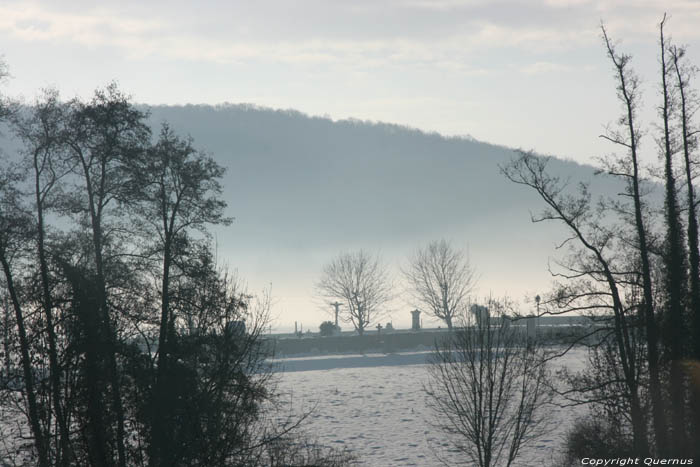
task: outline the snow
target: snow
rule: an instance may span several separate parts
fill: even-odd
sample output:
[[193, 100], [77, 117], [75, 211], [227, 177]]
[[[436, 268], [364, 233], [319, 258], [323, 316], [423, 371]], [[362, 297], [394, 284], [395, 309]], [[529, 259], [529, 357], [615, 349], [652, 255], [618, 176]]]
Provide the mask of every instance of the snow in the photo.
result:
[[[364, 466], [442, 466], [441, 457], [447, 465], [465, 464], [463, 456], [451, 449], [438, 430], [430, 425], [432, 414], [427, 406], [423, 387], [428, 377], [426, 361], [429, 351], [392, 354], [350, 355], [285, 359], [276, 361], [280, 366], [278, 390], [290, 398], [299, 413], [314, 408], [305, 428], [322, 444], [347, 448], [358, 455]], [[559, 450], [564, 435], [572, 420], [584, 412], [584, 408], [564, 408], [554, 405], [546, 408], [556, 429], [541, 439], [523, 448], [517, 464], [523, 466], [548, 465]], [[565, 366], [573, 370], [581, 369], [585, 361], [585, 349], [575, 349], [552, 362], [552, 367]]]

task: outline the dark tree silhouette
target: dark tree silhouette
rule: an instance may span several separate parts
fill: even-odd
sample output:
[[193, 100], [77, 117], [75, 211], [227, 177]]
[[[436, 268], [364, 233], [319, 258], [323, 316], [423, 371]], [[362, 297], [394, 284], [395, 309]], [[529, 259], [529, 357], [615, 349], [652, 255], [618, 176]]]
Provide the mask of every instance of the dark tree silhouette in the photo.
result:
[[687, 295], [687, 276], [683, 232], [680, 217], [680, 209], [677, 197], [676, 182], [673, 163], [676, 151], [675, 136], [671, 134], [672, 119], [676, 104], [669, 81], [672, 75], [672, 63], [667, 62], [668, 46], [664, 35], [665, 15], [659, 26], [662, 104], [659, 108], [660, 117], [662, 122], [660, 144], [661, 153], [664, 164], [664, 179], [665, 187], [664, 206], [666, 235], [663, 255], [665, 311], [664, 333], [671, 367], [670, 378], [670, 393], [672, 428], [671, 438], [674, 452], [683, 453], [687, 444], [685, 404], [686, 400], [685, 382], [681, 365], [685, 353], [684, 349], [687, 339], [684, 315], [684, 302]]
[[[615, 199], [604, 199], [595, 204], [585, 184], [575, 196], [563, 181], [546, 171], [547, 160], [524, 152], [503, 169], [509, 180], [534, 188], [548, 207], [535, 221], [553, 220], [562, 221], [573, 234], [561, 245], [578, 243], [554, 275], [565, 280], [545, 301], [545, 312], [588, 311], [613, 324], [597, 327], [601, 347], [593, 348], [592, 376], [569, 379], [574, 391], [592, 394], [580, 401], [605, 410], [610, 426], [631, 424], [632, 452], [642, 456], [650, 452], [660, 455], [697, 455], [697, 432], [700, 409], [699, 394], [689, 395], [688, 377], [694, 366], [686, 361], [697, 338], [694, 315], [693, 283], [697, 272], [693, 263], [697, 261], [697, 235], [692, 167], [693, 133], [689, 120], [694, 107], [687, 87], [691, 69], [678, 63], [684, 54], [668, 42], [664, 35], [666, 15], [659, 25], [661, 73], [658, 138], [664, 194], [664, 208], [662, 213], [648, 207], [644, 197], [650, 187], [642, 177], [638, 155], [641, 132], [636, 122], [636, 113], [640, 100], [637, 77], [629, 67], [630, 55], [618, 54], [603, 27], [603, 36], [608, 55], [614, 66], [618, 97], [624, 106], [619, 129], [611, 129], [602, 137], [625, 149], [626, 155], [603, 160], [604, 172], [626, 181], [626, 190]], [[692, 249], [688, 265], [678, 191], [679, 176], [674, 165], [681, 151], [685, 161], [685, 181], [688, 185], [688, 247]], [[650, 417], [653, 423], [653, 437], [647, 442], [647, 421]], [[639, 348], [641, 330], [646, 344]], [[695, 412], [695, 419], [689, 417], [688, 406]], [[656, 241], [655, 235], [664, 236], [663, 242]], [[648, 389], [649, 404], [644, 400]]]
[[21, 296], [16, 283], [16, 268], [14, 263], [24, 251], [24, 246], [31, 239], [32, 221], [21, 205], [21, 195], [16, 186], [20, 177], [8, 167], [0, 176], [0, 263], [3, 271], [8, 294], [14, 311], [18, 337], [23, 380], [23, 393], [27, 400], [27, 414], [32, 436], [38, 457], [38, 464], [43, 467], [49, 465], [48, 444], [46, 434], [42, 426], [41, 413], [37, 395], [36, 382], [31, 354], [31, 345], [28, 333], [26, 317], [27, 313], [21, 301]]
[[687, 64], [685, 48], [672, 46], [669, 48], [675, 77], [675, 88], [677, 92], [680, 105], [679, 114], [685, 181], [687, 192], [687, 237], [689, 256], [689, 307], [694, 338], [693, 346], [694, 358], [700, 361], [700, 256], [698, 242], [698, 224], [696, 208], [697, 203], [694, 186], [695, 172], [693, 168], [697, 163], [695, 152], [697, 148], [697, 133], [692, 118], [700, 106], [697, 92], [691, 86], [691, 80], [696, 76], [697, 68]]
[[[274, 412], [276, 396], [266, 361], [270, 348], [261, 335], [269, 321], [270, 297], [248, 295], [238, 280], [217, 267], [208, 229], [211, 224], [228, 224], [220, 196], [222, 168], [164, 125], [158, 141], [152, 144], [145, 116], [113, 85], [96, 92], [93, 100], [61, 102], [56, 91], [46, 91], [34, 105], [12, 113], [12, 129], [23, 144], [19, 169], [3, 159], [0, 174], [0, 263], [3, 269], [3, 368], [0, 381], [1, 412], [16, 429], [3, 438], [0, 463], [15, 461], [47, 466], [86, 465], [97, 467], [131, 465], [188, 466], [231, 465], [257, 466], [284, 445], [288, 459], [304, 459], [314, 465], [347, 465], [351, 458], [345, 453], [323, 449], [301, 439], [296, 431], [304, 419]], [[11, 113], [3, 100], [2, 117]]]
[[643, 300], [640, 304], [640, 321], [644, 323], [646, 337], [647, 353], [654, 432], [659, 452], [667, 452], [667, 425], [661, 390], [658, 343], [659, 339], [659, 328], [655, 311], [650, 253], [652, 249], [648, 237], [642, 187], [643, 179], [640, 172], [639, 147], [641, 136], [637, 123], [637, 112], [640, 102], [639, 79], [630, 66], [631, 56], [618, 53], [607, 34], [605, 28], [601, 27], [607, 54], [613, 65], [617, 87], [617, 95], [623, 107], [623, 113], [620, 118], [620, 130], [610, 128], [604, 138], [625, 150], [625, 154], [616, 158], [609, 158], [603, 162], [608, 174], [624, 179], [627, 194], [632, 201], [634, 233], [630, 242], [635, 244], [639, 260]]
[[[700, 260], [698, 223], [696, 208], [697, 203], [694, 185], [695, 172], [693, 168], [697, 163], [697, 158], [694, 153], [697, 149], [697, 131], [694, 126], [693, 117], [700, 105], [697, 93], [691, 86], [691, 81], [695, 76], [697, 68], [687, 64], [685, 48], [672, 46], [669, 49], [675, 77], [675, 87], [680, 105], [679, 114], [685, 181], [687, 189], [687, 241], [689, 268], [689, 285], [687, 306], [691, 333], [691, 338], [689, 343], [691, 347], [690, 355], [692, 363], [685, 364], [700, 367]], [[690, 384], [695, 432], [700, 432], [700, 384]], [[690, 370], [691, 380], [694, 371]]]
[[47, 242], [48, 238], [46, 217], [57, 211], [61, 196], [60, 190], [62, 181], [70, 173], [70, 166], [66, 160], [64, 141], [66, 116], [66, 106], [60, 102], [58, 92], [54, 90], [46, 90], [26, 115], [18, 113], [13, 121], [16, 134], [23, 140], [25, 148], [24, 158], [32, 174], [32, 187], [34, 202], [36, 255], [39, 269], [41, 296], [40, 300], [46, 323], [51, 394], [59, 433], [60, 445], [54, 456], [57, 465], [68, 466], [71, 462], [70, 436], [68, 422], [62, 403], [61, 391], [62, 383], [62, 370], [59, 363], [58, 339], [54, 315], [56, 311], [51, 290], [54, 279], [50, 271]]
[[333, 322], [329, 321], [324, 321], [319, 327], [321, 337], [322, 336], [331, 336], [335, 334], [338, 328]]
[[522, 152], [519, 158], [515, 159], [503, 168], [504, 175], [513, 182], [529, 187], [538, 193], [547, 207], [539, 215], [533, 218], [533, 222], [553, 221], [562, 223], [571, 233], [564, 243], [576, 242], [579, 246], [566, 261], [558, 262], [562, 270], [553, 273], [564, 280], [543, 302], [545, 311], [550, 304], [554, 309], [545, 313], [584, 312], [604, 310], [612, 320], [612, 331], [622, 370], [621, 374], [626, 388], [625, 395], [632, 425], [635, 453], [644, 454], [648, 452], [645, 418], [639, 378], [639, 365], [630, 323], [631, 313], [638, 305], [625, 302], [625, 287], [629, 282], [629, 270], [625, 261], [621, 258], [622, 244], [602, 222], [604, 213], [596, 210], [591, 204], [591, 196], [586, 185], [582, 185], [572, 193], [566, 182], [547, 172], [548, 158], [539, 157], [531, 153]]
[[180, 139], [168, 126], [164, 124], [158, 141], [143, 158], [134, 158], [127, 161], [126, 178], [129, 189], [125, 202], [134, 212], [136, 221], [142, 225], [146, 244], [161, 265], [157, 277], [161, 290], [157, 367], [153, 408], [153, 423], [151, 431], [151, 465], [165, 465], [161, 459], [174, 443], [168, 434], [173, 427], [164, 420], [168, 411], [166, 393], [171, 385], [167, 380], [170, 352], [170, 341], [177, 317], [171, 304], [171, 282], [187, 272], [189, 258], [197, 249], [190, 231], [197, 230], [205, 234], [207, 225], [231, 222], [223, 214], [225, 203], [218, 198], [221, 192], [219, 181], [225, 171], [210, 158], [194, 149], [190, 141]]
[[[114, 327], [113, 311], [109, 304], [108, 282], [107, 271], [110, 267], [111, 248], [120, 248], [117, 232], [125, 233], [129, 231], [118, 224], [121, 216], [115, 209], [116, 202], [124, 193], [124, 166], [127, 161], [142, 154], [151, 132], [143, 122], [144, 114], [134, 108], [126, 97], [113, 84], [102, 90], [97, 90], [89, 103], [74, 102], [75, 110], [71, 114], [67, 143], [75, 168], [77, 179], [72, 206], [80, 216], [87, 218], [92, 245], [91, 253], [94, 263], [97, 311], [99, 318], [99, 332], [107, 345], [96, 349], [104, 353], [104, 370], [109, 381], [112, 415], [110, 423], [115, 425], [116, 448], [119, 467], [126, 467], [125, 422], [120, 375], [117, 359], [117, 333]], [[113, 446], [105, 446], [104, 451], [111, 452]], [[85, 330], [94, 330], [90, 326]]]

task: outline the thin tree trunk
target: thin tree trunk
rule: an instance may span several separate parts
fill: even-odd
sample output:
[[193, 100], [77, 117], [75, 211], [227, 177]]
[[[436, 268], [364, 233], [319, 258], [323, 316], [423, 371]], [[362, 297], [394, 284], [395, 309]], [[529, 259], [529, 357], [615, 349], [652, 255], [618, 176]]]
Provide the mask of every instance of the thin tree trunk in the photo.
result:
[[[657, 321], [654, 313], [652, 284], [648, 245], [642, 211], [642, 204], [639, 186], [639, 174], [636, 136], [631, 102], [627, 102], [628, 123], [633, 171], [632, 180], [633, 199], [635, 218], [635, 226], [637, 234], [642, 270], [642, 286], [644, 299], [641, 309], [641, 315], [645, 328], [645, 332], [647, 352], [647, 361], [650, 379], [650, 393], [652, 404], [652, 413], [655, 437], [658, 448], [661, 454], [667, 451], [666, 419], [659, 374], [658, 335]], [[623, 77], [621, 86], [625, 86]]]
[[158, 353], [153, 414], [151, 429], [151, 451], [149, 461], [149, 465], [156, 467], [162, 465], [164, 450], [168, 448], [168, 437], [166, 433], [167, 427], [163, 420], [166, 410], [163, 406], [165, 402], [164, 392], [166, 387], [166, 381], [168, 370], [169, 334], [170, 300], [169, 286], [170, 278], [170, 267], [171, 245], [170, 238], [166, 231], [166, 239], [164, 249], [163, 274], [161, 295], [161, 315], [160, 319]]
[[[671, 51], [674, 68], [676, 75], [681, 107], [681, 122], [682, 138], [688, 201], [688, 215], [687, 238], [689, 254], [689, 270], [690, 278], [689, 283], [690, 287], [688, 309], [690, 313], [690, 321], [692, 332], [691, 347], [691, 357], [696, 361], [700, 361], [700, 253], [698, 249], [698, 224], [696, 210], [696, 205], [692, 173], [691, 149], [690, 118], [688, 112], [687, 87], [689, 83], [684, 80], [679, 59], [679, 51], [674, 47]], [[700, 433], [700, 391], [694, 390], [692, 398], [692, 403], [695, 421], [696, 435]]]
[[8, 376], [11, 370], [10, 335], [10, 307], [7, 296], [3, 296], [3, 344], [5, 355], [5, 371]]
[[[80, 161], [85, 179], [88, 202], [88, 207], [92, 230], [92, 238], [95, 256], [97, 304], [101, 320], [100, 327], [107, 344], [106, 356], [108, 369], [106, 369], [112, 392], [112, 404], [117, 424], [116, 439], [119, 467], [126, 467], [126, 456], [124, 438], [124, 412], [121, 397], [121, 393], [116, 356], [116, 336], [111, 323], [107, 298], [102, 252], [102, 232], [101, 228], [102, 210], [102, 198], [96, 195], [85, 156], [78, 150]], [[105, 170], [105, 160], [100, 160], [102, 176], [101, 181], [104, 184]]]
[[0, 252], [0, 262], [3, 268], [10, 297], [15, 311], [16, 321], [20, 343], [20, 348], [23, 372], [24, 376], [29, 415], [30, 426], [33, 434], [38, 455], [39, 467], [48, 467], [49, 465], [47, 454], [47, 444], [42, 429], [34, 385], [34, 380], [29, 352], [29, 345], [24, 322], [24, 316], [21, 307], [14, 285], [13, 278], [9, 263], [6, 256], [6, 253], [3, 248]]
[[686, 279], [684, 267], [682, 234], [673, 168], [673, 153], [671, 148], [670, 123], [670, 108], [671, 104], [667, 80], [668, 70], [666, 60], [666, 47], [663, 29], [666, 18], [665, 15], [660, 25], [660, 37], [663, 104], [662, 108], [665, 185], [665, 207], [667, 234], [667, 249], [664, 256], [666, 268], [666, 289], [668, 318], [667, 323], [667, 343], [671, 362], [670, 389], [674, 452], [683, 453], [686, 446], [686, 418], [685, 413], [686, 393], [682, 368], [683, 350], [685, 339], [683, 316], [683, 303]]
[[59, 428], [59, 442], [61, 447], [58, 453], [57, 464], [68, 467], [71, 457], [70, 450], [70, 436], [64, 412], [61, 405], [61, 380], [56, 341], [56, 336], [52, 310], [52, 301], [49, 284], [48, 264], [46, 259], [43, 203], [39, 182], [39, 170], [35, 153], [34, 163], [35, 173], [35, 191], [38, 226], [37, 227], [37, 249], [40, 266], [40, 273], [42, 284], [42, 303], [48, 331], [50, 377], [53, 403]]
[[116, 437], [118, 460], [119, 467], [126, 467], [126, 458], [124, 438], [124, 412], [121, 397], [121, 386], [119, 380], [118, 370], [116, 358], [116, 335], [111, 323], [107, 301], [105, 281], [103, 271], [101, 244], [101, 232], [98, 224], [94, 232], [94, 237], [97, 272], [97, 287], [98, 309], [100, 310], [101, 324], [101, 329], [103, 337], [108, 344], [106, 354], [108, 370], [108, 376], [112, 392], [112, 406], [115, 413], [117, 426]]

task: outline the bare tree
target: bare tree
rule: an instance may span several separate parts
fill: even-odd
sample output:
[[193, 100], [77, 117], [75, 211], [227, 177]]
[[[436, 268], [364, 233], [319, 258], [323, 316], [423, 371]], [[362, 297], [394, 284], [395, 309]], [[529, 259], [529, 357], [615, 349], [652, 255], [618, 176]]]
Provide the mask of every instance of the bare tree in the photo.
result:
[[466, 305], [470, 293], [473, 289], [476, 281], [475, 270], [471, 267], [468, 256], [464, 252], [454, 248], [450, 243], [443, 239], [439, 241], [433, 241], [424, 248], [419, 249], [409, 260], [409, 265], [403, 272], [409, 286], [409, 292], [415, 301], [425, 306], [431, 314], [445, 322], [450, 330], [453, 326], [453, 320]]
[[672, 118], [676, 112], [677, 99], [669, 82], [672, 77], [672, 64], [667, 59], [668, 48], [664, 33], [664, 26], [667, 19], [665, 14], [659, 26], [660, 40], [661, 90], [662, 104], [658, 110], [662, 125], [662, 136], [659, 141], [660, 151], [664, 165], [665, 194], [664, 198], [665, 243], [662, 257], [664, 270], [665, 327], [663, 335], [670, 363], [671, 442], [674, 452], [683, 452], [687, 440], [685, 403], [686, 399], [685, 385], [681, 361], [684, 357], [687, 338], [685, 322], [685, 301], [688, 293], [687, 286], [687, 252], [684, 247], [683, 229], [681, 223], [674, 161], [677, 151], [677, 136], [672, 128]]
[[[607, 33], [605, 26], [600, 26], [608, 57], [613, 65], [618, 99], [623, 106], [623, 114], [619, 117], [619, 129], [609, 129], [602, 137], [624, 150], [624, 154], [617, 157], [611, 157], [603, 162], [608, 174], [621, 178], [626, 183], [625, 196], [632, 201], [634, 216], [625, 215], [634, 226], [634, 231], [629, 240], [635, 247], [634, 255], [639, 263], [643, 299], [639, 307], [640, 321], [644, 322], [647, 351], [646, 359], [648, 364], [650, 393], [652, 405], [652, 415], [655, 438], [660, 453], [667, 452], [667, 423], [662, 400], [659, 363], [660, 359], [658, 350], [659, 332], [653, 295], [652, 264], [650, 253], [653, 248], [653, 241], [650, 237], [648, 223], [649, 214], [645, 207], [643, 184], [644, 180], [640, 172], [639, 147], [642, 134], [637, 121], [637, 110], [641, 103], [641, 94], [639, 90], [639, 79], [630, 64], [632, 58], [629, 54], [619, 53]], [[630, 211], [626, 207], [623, 211]]]
[[455, 447], [466, 455], [468, 464], [489, 467], [499, 465], [511, 466], [524, 445], [544, 434], [548, 427], [542, 410], [552, 397], [547, 385], [548, 375], [543, 349], [535, 344], [526, 346], [525, 335], [518, 327], [510, 326], [506, 314], [507, 303], [490, 299], [489, 304], [491, 318], [475, 322], [467, 313], [459, 315], [466, 325], [453, 333], [447, 342], [436, 349], [429, 370], [431, 377], [426, 389], [436, 420], [434, 424], [444, 432]]
[[57, 340], [55, 299], [52, 295], [51, 289], [53, 279], [50, 272], [47, 244], [49, 240], [46, 218], [56, 211], [56, 206], [60, 197], [61, 179], [67, 175], [70, 169], [65, 163], [61, 139], [64, 132], [65, 112], [66, 106], [60, 102], [58, 91], [46, 89], [28, 113], [18, 113], [13, 120], [15, 132], [23, 141], [25, 148], [23, 152], [24, 163], [31, 168], [34, 227], [35, 233], [33, 240], [36, 244], [36, 254], [41, 285], [41, 304], [46, 322], [50, 376], [52, 393], [51, 397], [59, 432], [60, 446], [53, 455], [56, 465], [68, 466], [70, 462], [70, 436], [68, 423], [62, 403], [61, 392], [62, 370], [59, 363], [59, 352]]
[[111, 410], [115, 413], [108, 425], [115, 425], [116, 444], [106, 443], [102, 450], [110, 455], [116, 449], [119, 467], [126, 467], [125, 414], [123, 404], [119, 365], [117, 360], [118, 342], [114, 319], [115, 311], [110, 305], [108, 272], [118, 256], [112, 254], [112, 250], [120, 243], [128, 229], [121, 224], [120, 213], [116, 207], [116, 201], [124, 195], [125, 187], [123, 183], [125, 162], [142, 154], [150, 137], [150, 130], [144, 122], [145, 114], [134, 107], [126, 96], [121, 93], [115, 83], [102, 90], [97, 89], [90, 103], [73, 102], [74, 111], [70, 112], [66, 140], [76, 179], [71, 207], [80, 221], [86, 221], [92, 244], [93, 265], [95, 273], [96, 312], [99, 316], [99, 328], [93, 329], [106, 339], [105, 345], [97, 349], [105, 354], [105, 365], [95, 375], [101, 378], [101, 371], [108, 380], [111, 393]]
[[[31, 237], [31, 232], [33, 227], [31, 218], [26, 215], [26, 209], [22, 204], [22, 197], [18, 186], [23, 176], [5, 160], [0, 160], [2, 170], [0, 170], [0, 263], [4, 276], [6, 289], [14, 310], [20, 351], [24, 391], [27, 406], [26, 411], [33, 439], [33, 443], [38, 457], [37, 462], [38, 466], [48, 466], [49, 462], [47, 449], [48, 441], [41, 422], [41, 405], [37, 397], [36, 383], [32, 367], [31, 352], [31, 337], [27, 331], [27, 309], [21, 301], [21, 288], [17, 283], [18, 276], [16, 264], [21, 262], [20, 258], [25, 251], [25, 245]], [[4, 121], [11, 114], [9, 105], [0, 93], [0, 122]], [[7, 76], [7, 67], [0, 57], [0, 82]]]
[[698, 245], [698, 222], [696, 209], [697, 203], [694, 182], [696, 175], [694, 168], [697, 164], [697, 137], [698, 131], [693, 119], [700, 106], [700, 97], [696, 89], [691, 87], [691, 82], [696, 76], [698, 68], [688, 63], [685, 48], [672, 45], [669, 50], [671, 57], [676, 79], [675, 87], [678, 94], [680, 109], [678, 117], [681, 131], [681, 139], [684, 162], [685, 181], [687, 190], [687, 237], [689, 257], [689, 306], [694, 338], [693, 345], [694, 359], [700, 359], [700, 253]]
[[521, 152], [519, 157], [502, 168], [504, 175], [513, 182], [526, 186], [536, 191], [547, 207], [539, 214], [532, 218], [533, 222], [555, 221], [563, 224], [569, 232], [569, 236], [560, 246], [569, 245], [571, 254], [557, 263], [559, 270], [551, 272], [561, 281], [549, 297], [544, 300], [545, 312], [554, 314], [567, 312], [588, 313], [594, 312], [604, 314], [603, 319], [610, 323], [624, 378], [634, 441], [635, 451], [641, 455], [648, 454], [647, 429], [639, 378], [641, 369], [634, 348], [632, 332], [635, 324], [634, 312], [638, 309], [638, 300], [627, 301], [626, 297], [636, 298], [634, 278], [638, 274], [629, 265], [625, 242], [615, 235], [615, 228], [605, 224], [607, 209], [603, 206], [593, 204], [587, 185], [581, 184], [577, 192], [568, 187], [568, 182], [547, 172], [548, 158], [538, 157], [530, 153]]
[[[678, 118], [680, 128], [685, 177], [687, 192], [687, 242], [689, 269], [689, 282], [687, 304], [691, 332], [690, 343], [691, 347], [690, 356], [696, 361], [700, 360], [700, 253], [698, 245], [698, 222], [696, 209], [697, 203], [694, 185], [697, 163], [697, 126], [694, 121], [694, 117], [700, 105], [700, 98], [696, 89], [691, 87], [691, 82], [696, 76], [698, 69], [687, 61], [685, 48], [673, 45], [669, 48], [676, 79], [675, 87], [678, 97], [680, 106]], [[696, 429], [700, 429], [700, 387], [696, 386], [695, 391], [691, 391], [691, 407]]]
[[333, 300], [342, 300], [346, 305], [346, 313], [343, 317], [344, 321], [351, 322], [359, 334], [363, 334], [365, 329], [382, 317], [381, 307], [391, 300], [391, 284], [386, 267], [378, 256], [374, 256], [362, 250], [352, 253], [342, 253], [323, 268], [322, 276], [316, 286], [318, 292], [322, 297]]

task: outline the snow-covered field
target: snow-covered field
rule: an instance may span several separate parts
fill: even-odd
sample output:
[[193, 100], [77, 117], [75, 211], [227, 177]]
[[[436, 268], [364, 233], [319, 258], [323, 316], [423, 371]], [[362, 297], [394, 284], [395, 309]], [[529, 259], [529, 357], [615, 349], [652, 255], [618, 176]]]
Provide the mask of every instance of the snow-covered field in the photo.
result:
[[[301, 411], [315, 407], [306, 427], [308, 432], [322, 444], [347, 448], [359, 455], [365, 466], [429, 466], [465, 464], [465, 459], [449, 447], [441, 438], [441, 433], [430, 425], [431, 414], [426, 405], [426, 398], [423, 388], [428, 376], [426, 361], [429, 352], [415, 352], [386, 355], [351, 355], [282, 359], [277, 362], [282, 370], [279, 374], [279, 391], [291, 395], [296, 410]], [[519, 458], [519, 465], [528, 466], [550, 465], [552, 455], [556, 454], [571, 420], [584, 411], [580, 408], [564, 408], [553, 406], [547, 408], [555, 428], [551, 433], [525, 448]], [[565, 366], [573, 370], [582, 368], [585, 361], [585, 350], [576, 349], [551, 363], [553, 368]]]

